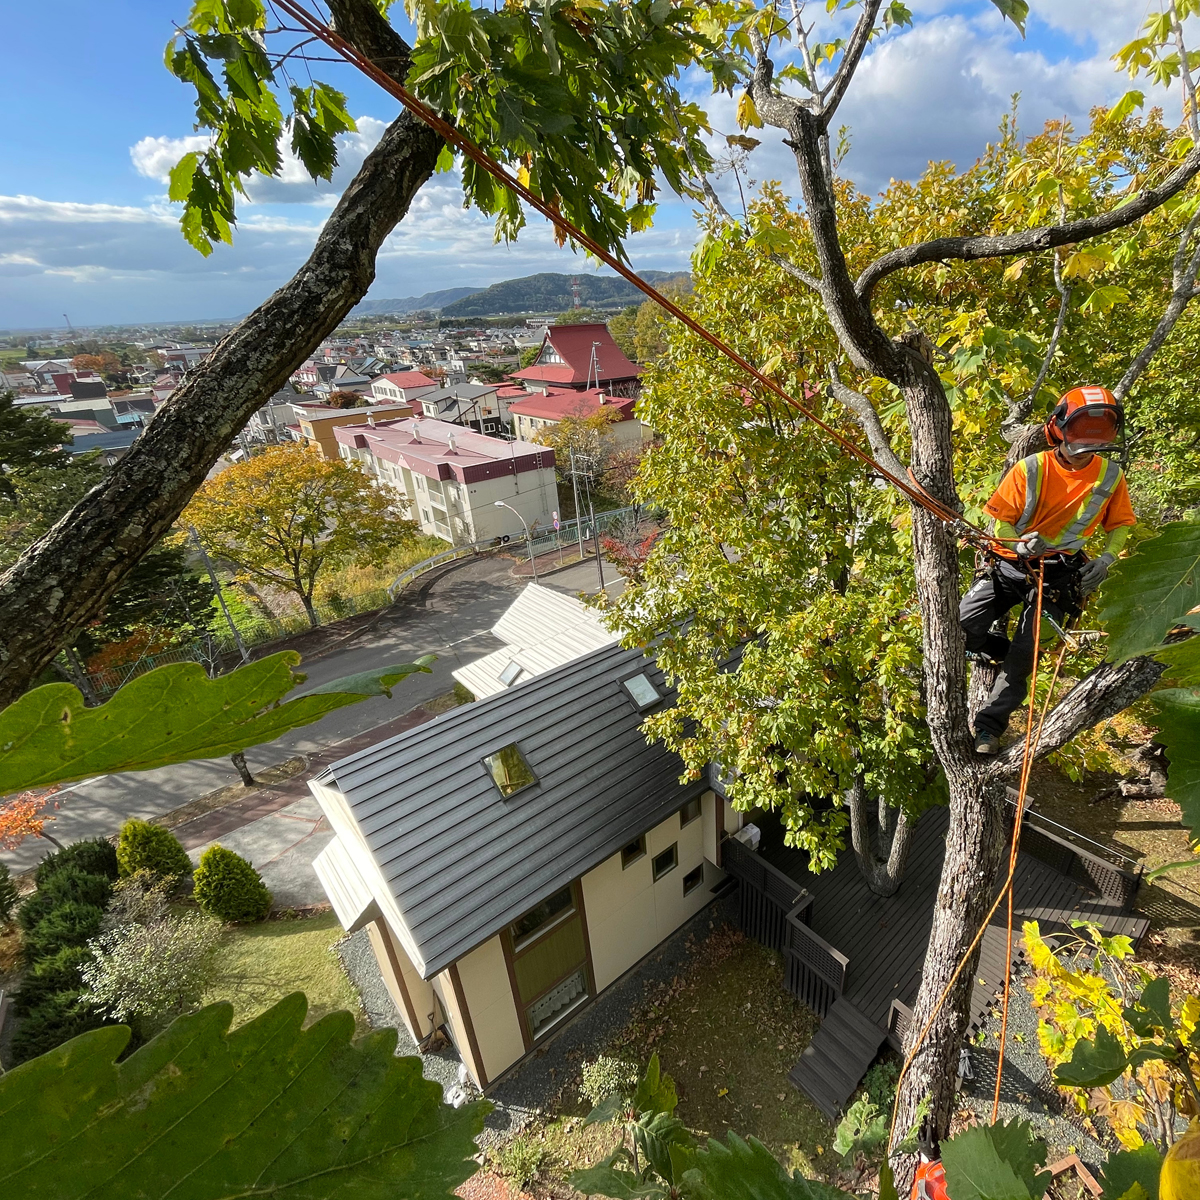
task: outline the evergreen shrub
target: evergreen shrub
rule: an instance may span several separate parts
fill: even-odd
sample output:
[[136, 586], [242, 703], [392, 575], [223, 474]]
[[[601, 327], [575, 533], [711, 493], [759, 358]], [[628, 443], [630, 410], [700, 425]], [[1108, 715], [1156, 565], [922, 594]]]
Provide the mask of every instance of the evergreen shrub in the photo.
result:
[[36, 881], [39, 888], [56, 872], [68, 867], [75, 867], [89, 874], [102, 875], [111, 880], [118, 878], [117, 848], [104, 837], [78, 841], [49, 855], [40, 862], [36, 874]]
[[6, 924], [12, 920], [13, 913], [19, 903], [19, 895], [16, 885], [11, 879], [8, 865], [0, 862], [0, 924]]
[[66, 946], [82, 946], [100, 932], [104, 914], [100, 907], [75, 901], [68, 901], [59, 904], [25, 934], [24, 947], [26, 960], [31, 966], [50, 957]]
[[204, 852], [194, 874], [192, 895], [201, 909], [224, 922], [251, 922], [265, 919], [271, 909], [272, 895], [251, 863], [236, 853], [216, 844]]
[[113, 883], [107, 876], [88, 873], [75, 866], [68, 866], [52, 874], [38, 890], [53, 900], [56, 905], [73, 900], [103, 908], [108, 904], [113, 892]]
[[21, 1015], [29, 1014], [47, 1002], [54, 994], [67, 991], [78, 992], [82, 986], [81, 966], [90, 959], [91, 951], [87, 946], [64, 946], [55, 953], [35, 964], [26, 974], [19, 989], [13, 997], [15, 1011]]
[[178, 839], [169, 829], [138, 819], [130, 819], [121, 827], [116, 852], [120, 877], [128, 876], [139, 870], [149, 870], [162, 877], [184, 878], [192, 871], [190, 859]]
[[69, 990], [53, 994], [21, 1020], [12, 1038], [11, 1055], [14, 1065], [36, 1057], [49, 1051], [80, 1034], [112, 1022], [82, 1004], [77, 990]]
[[25, 898], [17, 912], [17, 921], [23, 931], [28, 933], [61, 903], [45, 891], [37, 891]]

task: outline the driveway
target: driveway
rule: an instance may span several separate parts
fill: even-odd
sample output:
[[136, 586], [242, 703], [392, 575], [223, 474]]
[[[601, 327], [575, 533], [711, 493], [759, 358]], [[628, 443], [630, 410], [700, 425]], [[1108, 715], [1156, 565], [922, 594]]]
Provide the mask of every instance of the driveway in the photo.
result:
[[[411, 676], [396, 688], [391, 699], [378, 696], [331, 713], [315, 723], [287, 733], [275, 741], [249, 749], [245, 757], [253, 772], [302, 754], [309, 759], [332, 746], [395, 720], [399, 715], [453, 688], [452, 670], [500, 647], [500, 642], [488, 631], [529, 580], [514, 576], [512, 559], [486, 556], [457, 563], [412, 590], [401, 603], [319, 657], [302, 663], [310, 684], [318, 684], [390, 663], [403, 663], [430, 652], [439, 656], [430, 673]], [[204, 794], [237, 783], [238, 777], [227, 759], [193, 761], [150, 771], [102, 776], [66, 786], [58, 795], [59, 805], [51, 832], [63, 843], [115, 833], [128, 817], [150, 819], [171, 811]], [[543, 577], [542, 584], [571, 594], [598, 590], [595, 560]], [[54, 847], [41, 838], [28, 838], [21, 846], [0, 856], [14, 874], [29, 870]], [[619, 579], [614, 568], [605, 564], [606, 582]]]

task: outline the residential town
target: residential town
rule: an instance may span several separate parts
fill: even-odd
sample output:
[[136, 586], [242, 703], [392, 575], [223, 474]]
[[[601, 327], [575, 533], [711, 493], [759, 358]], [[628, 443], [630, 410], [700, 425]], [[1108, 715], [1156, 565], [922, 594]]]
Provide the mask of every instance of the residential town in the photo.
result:
[[[471, 1200], [1200, 1200], [1200, 306], [1200, 3], [797, 0], [786, 11], [627, 0], [563, 6], [223, 0], [168, 14], [135, 0], [116, 22], [14, 10], [1, 86], [18, 116], [0, 137], [14, 194], [0, 196], [0, 986], [0, 1166], [4, 1197], [360, 1197]], [[46, 45], [72, 69], [46, 72]]]

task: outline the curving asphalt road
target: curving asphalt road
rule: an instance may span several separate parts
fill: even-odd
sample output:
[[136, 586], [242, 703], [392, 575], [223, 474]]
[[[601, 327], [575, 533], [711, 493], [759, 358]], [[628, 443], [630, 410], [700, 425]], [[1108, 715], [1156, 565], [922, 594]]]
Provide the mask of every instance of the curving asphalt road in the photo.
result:
[[[453, 685], [452, 670], [501, 646], [489, 630], [529, 579], [512, 576], [513, 560], [494, 556], [459, 562], [413, 590], [402, 604], [341, 645], [302, 664], [310, 684], [318, 684], [392, 662], [401, 663], [431, 652], [439, 657], [431, 673], [411, 676], [395, 690], [391, 699], [379, 696], [331, 713], [320, 720], [246, 752], [250, 769], [261, 769], [300, 754], [309, 754], [388, 722], [405, 711], [448, 691]], [[111, 834], [129, 817], [149, 818], [170, 811], [210, 791], [238, 782], [229, 759], [199, 760], [150, 771], [102, 776], [64, 787], [51, 832], [62, 843]], [[598, 590], [595, 561], [571, 567], [541, 580], [547, 585], [572, 594]], [[42, 838], [29, 838], [19, 847], [0, 856], [14, 874], [30, 869], [53, 847]], [[616, 571], [606, 565], [606, 580], [616, 580]]]

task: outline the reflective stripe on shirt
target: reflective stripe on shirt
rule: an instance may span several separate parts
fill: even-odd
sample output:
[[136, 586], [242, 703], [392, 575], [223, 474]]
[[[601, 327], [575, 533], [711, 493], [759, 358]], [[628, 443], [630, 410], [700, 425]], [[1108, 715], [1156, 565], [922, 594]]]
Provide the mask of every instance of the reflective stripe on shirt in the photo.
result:
[[[1086, 542], [1086, 532], [1112, 494], [1121, 478], [1121, 468], [1113, 460], [1103, 460], [1104, 468], [1078, 515], [1055, 539], [1047, 539], [1048, 544], [1065, 551], [1079, 551]], [[1025, 498], [1023, 510], [1014, 527], [1018, 534], [1024, 534], [1031, 525], [1040, 494], [1043, 477], [1041, 455], [1035, 453], [1022, 461], [1025, 474]]]
[[1032, 519], [1040, 492], [1041, 480], [1041, 455], [1033, 454], [1023, 460], [1025, 476], [1025, 502], [1023, 512], [1014, 527], [1019, 534], [1025, 534]]

